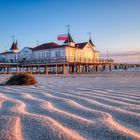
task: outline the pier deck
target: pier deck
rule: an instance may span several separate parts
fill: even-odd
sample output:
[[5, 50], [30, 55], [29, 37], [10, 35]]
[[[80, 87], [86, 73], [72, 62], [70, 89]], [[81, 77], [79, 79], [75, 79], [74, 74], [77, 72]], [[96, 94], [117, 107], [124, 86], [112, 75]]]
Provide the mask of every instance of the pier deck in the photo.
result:
[[107, 60], [100, 59], [102, 60], [94, 61], [82, 61], [84, 60], [74, 61], [75, 60], [71, 61], [60, 60], [50, 61], [43, 61], [37, 62], [33, 61], [21, 63], [0, 63], [0, 73], [13, 73], [12, 70], [13, 69], [15, 69], [15, 73], [17, 73], [21, 71], [29, 71], [32, 73], [43, 73], [47, 74], [52, 73], [64, 73], [62, 74], [71, 73], [78, 73], [93, 72], [97, 72], [100, 70], [105, 71], [107, 66], [108, 68], [108, 70], [111, 71], [113, 66], [114, 69], [125, 69], [135, 67], [140, 67], [140, 64], [136, 64], [120, 63], [113, 63], [113, 60], [111, 59], [105, 59]]

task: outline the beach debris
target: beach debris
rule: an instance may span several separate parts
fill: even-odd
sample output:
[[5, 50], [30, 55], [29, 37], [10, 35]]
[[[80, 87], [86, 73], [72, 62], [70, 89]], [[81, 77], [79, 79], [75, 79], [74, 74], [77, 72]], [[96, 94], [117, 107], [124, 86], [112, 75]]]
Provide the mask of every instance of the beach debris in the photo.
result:
[[25, 72], [20, 72], [20, 73], [12, 75], [5, 83], [5, 85], [33, 85], [37, 84], [37, 82], [35, 78], [32, 74]]

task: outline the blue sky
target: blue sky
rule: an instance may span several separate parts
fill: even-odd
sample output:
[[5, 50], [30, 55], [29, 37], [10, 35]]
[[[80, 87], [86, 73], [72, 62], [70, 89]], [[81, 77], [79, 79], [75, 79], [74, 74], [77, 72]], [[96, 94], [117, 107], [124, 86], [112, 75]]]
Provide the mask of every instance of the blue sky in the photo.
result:
[[92, 38], [94, 43], [99, 51], [104, 52], [108, 50], [113, 53], [115, 52], [134, 51], [140, 51], [140, 0], [0, 0], [0, 51], [4, 51], [9, 49], [11, 45], [12, 41], [11, 35], [15, 35], [15, 39], [18, 39], [20, 50], [24, 47], [35, 47], [38, 39], [40, 44], [48, 42], [52, 42], [63, 43], [57, 41], [57, 35], [67, 33], [66, 25], [69, 24], [71, 25], [70, 30], [71, 30], [71, 34], [76, 42], [81, 42], [88, 41], [88, 32], [92, 32]]

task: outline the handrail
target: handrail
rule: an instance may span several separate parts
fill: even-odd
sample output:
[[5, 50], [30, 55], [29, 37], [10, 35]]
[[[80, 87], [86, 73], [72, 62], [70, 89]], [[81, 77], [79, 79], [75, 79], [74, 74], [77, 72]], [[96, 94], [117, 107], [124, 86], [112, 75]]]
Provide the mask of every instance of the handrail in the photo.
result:
[[114, 61], [114, 60], [110, 58], [108, 59], [93, 59], [81, 57], [77, 58], [71, 57], [50, 57], [52, 58], [48, 58], [42, 59], [43, 58], [37, 59], [32, 59], [21, 61], [18, 62], [20, 63], [0, 63], [1, 65], [6, 64], [14, 64], [12, 65], [17, 64], [29, 64], [34, 63], [32, 64], [39, 63], [43, 64], [50, 63], [62, 63], [66, 62], [71, 63], [81, 63], [88, 64], [103, 63], [113, 63]]

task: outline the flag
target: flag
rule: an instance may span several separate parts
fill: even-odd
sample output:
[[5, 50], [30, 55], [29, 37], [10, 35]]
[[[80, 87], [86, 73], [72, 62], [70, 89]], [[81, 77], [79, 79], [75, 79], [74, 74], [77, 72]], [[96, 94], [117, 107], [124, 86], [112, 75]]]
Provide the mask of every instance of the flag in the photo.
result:
[[68, 35], [66, 34], [62, 34], [64, 35], [59, 35], [57, 38], [57, 40], [62, 40], [67, 41], [68, 39]]

